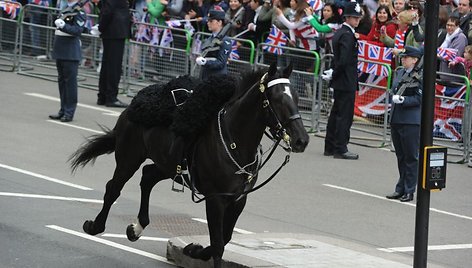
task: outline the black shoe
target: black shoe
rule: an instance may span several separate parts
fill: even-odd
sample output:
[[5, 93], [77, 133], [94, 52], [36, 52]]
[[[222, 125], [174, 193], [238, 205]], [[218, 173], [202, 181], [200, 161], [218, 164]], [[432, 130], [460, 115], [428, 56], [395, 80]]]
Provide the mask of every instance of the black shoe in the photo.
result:
[[119, 100], [117, 100], [113, 102], [109, 102], [105, 104], [106, 107], [110, 107], [125, 108], [129, 105], [125, 103], [124, 103]]
[[334, 158], [339, 159], [340, 159], [357, 160], [359, 157], [359, 155], [348, 151], [347, 152], [340, 154], [336, 154], [335, 152], [334, 157]]
[[404, 202], [409, 202], [413, 200], [414, 198], [414, 194], [412, 193], [408, 193], [410, 194], [404, 194], [399, 200], [399, 201]]
[[60, 118], [60, 121], [63, 122], [71, 122], [72, 120], [72, 118], [67, 116], [64, 116]]
[[61, 114], [52, 114], [54, 115], [49, 115], [49, 118], [53, 120], [59, 120], [64, 116]]
[[332, 156], [335, 154], [333, 152], [329, 151], [324, 151], [323, 155], [326, 156]]
[[395, 192], [391, 194], [386, 196], [387, 199], [401, 199], [399, 198], [403, 197], [404, 194], [398, 193], [399, 192]]
[[97, 105], [105, 105], [105, 100], [98, 99], [97, 101]]

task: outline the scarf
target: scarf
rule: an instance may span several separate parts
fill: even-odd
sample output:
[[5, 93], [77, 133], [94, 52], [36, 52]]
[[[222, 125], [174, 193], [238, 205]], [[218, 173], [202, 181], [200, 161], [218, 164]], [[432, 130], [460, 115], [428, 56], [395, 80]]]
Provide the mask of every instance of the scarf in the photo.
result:
[[404, 48], [405, 40], [406, 29], [403, 31], [399, 29], [399, 30], [396, 31], [394, 43], [394, 48], [397, 49], [402, 49]]
[[460, 28], [459, 27], [451, 34], [447, 34], [444, 41], [443, 42], [440, 47], [443, 48], [449, 48], [449, 47], [451, 43], [453, 38], [454, 39], [456, 37], [462, 32]]

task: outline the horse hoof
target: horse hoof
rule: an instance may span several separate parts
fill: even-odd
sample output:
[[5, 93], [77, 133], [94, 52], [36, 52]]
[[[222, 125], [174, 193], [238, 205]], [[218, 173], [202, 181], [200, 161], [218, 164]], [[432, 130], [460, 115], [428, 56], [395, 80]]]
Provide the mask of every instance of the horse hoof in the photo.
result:
[[199, 254], [203, 248], [204, 247], [198, 244], [191, 243], [184, 247], [183, 252], [183, 254], [188, 256], [192, 258], [199, 259]]
[[88, 220], [84, 222], [83, 227], [84, 232], [91, 235], [95, 235], [104, 231], [104, 227], [103, 230], [98, 230], [95, 228], [95, 224], [94, 221], [90, 220]]
[[140, 237], [140, 235], [136, 235], [135, 230], [135, 228], [136, 224], [129, 224], [126, 230], [127, 237], [129, 241], [133, 242], [137, 241]]

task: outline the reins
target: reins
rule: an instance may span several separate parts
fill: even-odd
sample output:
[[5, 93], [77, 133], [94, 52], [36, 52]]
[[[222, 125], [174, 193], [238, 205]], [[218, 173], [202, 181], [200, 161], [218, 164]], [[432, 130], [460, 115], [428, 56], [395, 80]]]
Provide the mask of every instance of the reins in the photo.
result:
[[[257, 81], [249, 90], [253, 90], [259, 83], [259, 89], [264, 96], [263, 105], [263, 109], [268, 108], [271, 114], [275, 119], [277, 123], [275, 127], [275, 134], [273, 138], [266, 133], [266, 134], [274, 143], [270, 152], [266, 159], [262, 162], [262, 154], [260, 149], [257, 150], [254, 161], [243, 166], [239, 163], [228, 148], [227, 143], [224, 138], [223, 131], [227, 129], [223, 122], [223, 116], [225, 112], [224, 108], [219, 111], [217, 119], [219, 136], [227, 155], [233, 164], [236, 166], [237, 170], [234, 174], [244, 174], [248, 175], [247, 180], [243, 185], [245, 189], [240, 193], [216, 193], [204, 196], [205, 197], [199, 197], [195, 185], [195, 181], [192, 177], [190, 180], [190, 188], [192, 192], [192, 202], [199, 203], [209, 198], [220, 196], [238, 196], [236, 201], [244, 196], [261, 188], [271, 181], [290, 160], [291, 147], [290, 146], [290, 138], [285, 129], [284, 126], [294, 120], [300, 119], [301, 117], [299, 113], [290, 116], [287, 122], [281, 123], [277, 115], [270, 104], [265, 91], [265, 86], [264, 84], [268, 74], [266, 72], [258, 83]], [[268, 161], [270, 159], [282, 140], [284, 141], [287, 147], [282, 147], [288, 152], [284, 159], [284, 160], [271, 176], [257, 186], [250, 189], [248, 189], [253, 178], [256, 177], [260, 170]], [[288, 84], [291, 82], [286, 78], [280, 78], [267, 82], [267, 89], [278, 84]], [[236, 145], [232, 140], [228, 130], [226, 131], [230, 144], [230, 149], [236, 149]], [[247, 170], [250, 167], [256, 165], [255, 169], [252, 172]]]

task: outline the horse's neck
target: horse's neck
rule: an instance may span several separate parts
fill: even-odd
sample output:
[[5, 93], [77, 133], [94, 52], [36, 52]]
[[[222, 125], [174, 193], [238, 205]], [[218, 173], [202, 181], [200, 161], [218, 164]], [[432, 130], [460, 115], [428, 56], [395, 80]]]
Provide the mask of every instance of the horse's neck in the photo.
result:
[[257, 89], [250, 89], [246, 94], [227, 109], [226, 122], [230, 134], [236, 143], [242, 143], [249, 148], [256, 148], [259, 144], [262, 138], [265, 128], [263, 116], [262, 99], [262, 93]]

